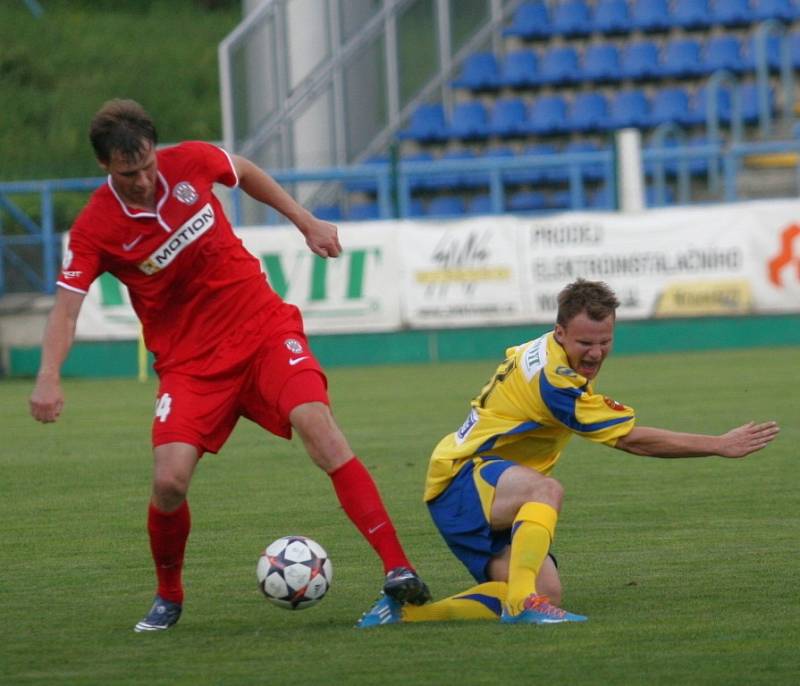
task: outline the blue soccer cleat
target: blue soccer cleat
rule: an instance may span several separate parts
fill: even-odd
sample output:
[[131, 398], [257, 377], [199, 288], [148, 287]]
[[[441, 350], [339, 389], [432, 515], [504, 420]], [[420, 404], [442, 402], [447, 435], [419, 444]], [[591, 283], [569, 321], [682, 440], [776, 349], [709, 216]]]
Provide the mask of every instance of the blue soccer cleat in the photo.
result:
[[582, 622], [587, 621], [587, 617], [565, 611], [551, 604], [546, 595], [532, 594], [525, 599], [522, 612], [515, 615], [511, 614], [504, 604], [500, 622], [511, 624], [552, 624], [570, 622]]
[[398, 567], [391, 570], [386, 574], [383, 592], [399, 604], [409, 603], [415, 605], [422, 605], [431, 600], [432, 596], [425, 582], [411, 569], [404, 567]]
[[165, 630], [177, 623], [181, 615], [182, 609], [181, 604], [166, 600], [157, 595], [151, 608], [146, 617], [137, 623], [133, 630], [137, 632], [144, 632]]
[[401, 604], [384, 594], [382, 594], [369, 611], [363, 614], [357, 623], [355, 628], [369, 628], [383, 625], [394, 624], [402, 622], [402, 615]]

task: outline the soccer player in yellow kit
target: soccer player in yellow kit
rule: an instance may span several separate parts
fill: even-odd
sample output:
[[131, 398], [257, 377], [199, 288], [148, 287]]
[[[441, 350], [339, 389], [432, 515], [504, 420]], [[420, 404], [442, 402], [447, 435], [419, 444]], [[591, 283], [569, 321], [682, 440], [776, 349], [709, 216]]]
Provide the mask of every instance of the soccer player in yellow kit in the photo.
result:
[[471, 403], [471, 408], [461, 428], [440, 440], [430, 459], [424, 497], [435, 523], [450, 548], [479, 584], [452, 597], [421, 607], [402, 606], [384, 595], [359, 621], [359, 628], [402, 622], [466, 619], [490, 619], [508, 623], [542, 624], [586, 621], [586, 617], [560, 609], [561, 586], [554, 558], [549, 553], [562, 501], [563, 487], [550, 473], [573, 434], [637, 455], [670, 458], [713, 456], [739, 458], [766, 447], [780, 431], [776, 422], [747, 423], [721, 435], [691, 434], [635, 425], [635, 410], [594, 391], [593, 382], [612, 348], [617, 298], [606, 284], [578, 279], [560, 292], [555, 329], [539, 338], [508, 349], [496, 372]]

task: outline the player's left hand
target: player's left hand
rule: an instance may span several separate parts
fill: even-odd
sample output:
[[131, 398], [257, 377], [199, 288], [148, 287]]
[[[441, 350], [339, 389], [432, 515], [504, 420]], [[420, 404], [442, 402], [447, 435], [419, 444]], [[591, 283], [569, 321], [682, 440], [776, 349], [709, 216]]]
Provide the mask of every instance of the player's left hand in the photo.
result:
[[333, 224], [313, 217], [306, 226], [303, 227], [307, 245], [312, 252], [324, 258], [331, 257], [338, 257], [342, 251], [342, 247], [338, 235], [338, 228]]
[[780, 429], [776, 421], [757, 423], [751, 421], [724, 434], [720, 437], [721, 441], [720, 455], [724, 457], [736, 458], [745, 456], [762, 449], [778, 435]]

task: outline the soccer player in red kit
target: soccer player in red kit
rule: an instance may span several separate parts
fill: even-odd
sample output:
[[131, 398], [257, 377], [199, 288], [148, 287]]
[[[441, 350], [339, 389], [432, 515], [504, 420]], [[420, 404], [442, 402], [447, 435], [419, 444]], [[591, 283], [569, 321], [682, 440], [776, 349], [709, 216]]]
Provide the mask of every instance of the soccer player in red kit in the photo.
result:
[[157, 578], [156, 598], [147, 616], [135, 625], [136, 632], [168, 629], [179, 620], [183, 603], [182, 567], [191, 522], [187, 494], [196, 463], [205, 452], [218, 452], [242, 415], [287, 440], [296, 430], [315, 464], [327, 472], [344, 511], [381, 558], [385, 571], [384, 592], [402, 603], [423, 604], [431, 595], [407, 558], [372, 477], [353, 452], [330, 412], [326, 378], [307, 342], [299, 309], [285, 302], [269, 287], [257, 259], [242, 246], [213, 191], [213, 183], [239, 187], [247, 194], [279, 211], [299, 229], [311, 251], [323, 258], [338, 256], [342, 250], [335, 226], [314, 217], [251, 161], [204, 142], [189, 142], [157, 150], [157, 133], [152, 119], [137, 102], [112, 99], [99, 110], [91, 122], [90, 138], [98, 163], [108, 174], [108, 182], [95, 192], [72, 226], [54, 304], [44, 334], [41, 365], [30, 400], [31, 415], [40, 422], [55, 422], [64, 405], [59, 372], [72, 344], [79, 311], [91, 283], [104, 271], [114, 275], [127, 286], [149, 350], [154, 354], [159, 386], [152, 432], [154, 467], [152, 492], [148, 514], [148, 529]]

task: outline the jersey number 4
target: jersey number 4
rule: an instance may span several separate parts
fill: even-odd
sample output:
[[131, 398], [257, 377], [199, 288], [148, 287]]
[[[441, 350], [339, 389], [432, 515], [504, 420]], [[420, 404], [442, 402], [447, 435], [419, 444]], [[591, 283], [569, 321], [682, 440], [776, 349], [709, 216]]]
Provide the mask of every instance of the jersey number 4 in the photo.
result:
[[165, 393], [156, 400], [155, 415], [162, 423], [166, 422], [171, 410], [172, 398], [169, 393]]

